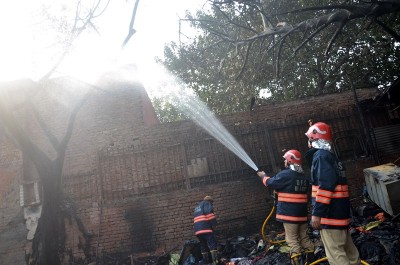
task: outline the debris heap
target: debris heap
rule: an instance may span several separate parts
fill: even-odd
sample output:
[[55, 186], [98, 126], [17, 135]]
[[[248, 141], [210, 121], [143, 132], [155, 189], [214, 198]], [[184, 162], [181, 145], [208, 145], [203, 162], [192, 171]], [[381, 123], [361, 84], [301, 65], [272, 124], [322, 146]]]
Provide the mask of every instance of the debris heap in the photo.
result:
[[[400, 264], [400, 229], [399, 216], [392, 217], [386, 214], [379, 208], [372, 204], [365, 204], [355, 209], [350, 230], [353, 240], [359, 251], [361, 259], [371, 265], [396, 265]], [[272, 243], [285, 237], [281, 234], [277, 237], [271, 234], [265, 238], [273, 238], [275, 241], [268, 240], [265, 243], [260, 235], [244, 236], [236, 236], [225, 240], [221, 242], [219, 250], [220, 264], [231, 265], [246, 265], [250, 264], [259, 265], [283, 265], [290, 264], [289, 253], [289, 247], [284, 243], [276, 244]], [[177, 265], [192, 265], [197, 264], [202, 259], [196, 241], [188, 241], [185, 245], [186, 252], [183, 250]], [[317, 264], [326, 265], [330, 264], [324, 259], [325, 253], [318, 231], [314, 231], [310, 227], [309, 234], [316, 247], [315, 255], [318, 260], [323, 259]]]

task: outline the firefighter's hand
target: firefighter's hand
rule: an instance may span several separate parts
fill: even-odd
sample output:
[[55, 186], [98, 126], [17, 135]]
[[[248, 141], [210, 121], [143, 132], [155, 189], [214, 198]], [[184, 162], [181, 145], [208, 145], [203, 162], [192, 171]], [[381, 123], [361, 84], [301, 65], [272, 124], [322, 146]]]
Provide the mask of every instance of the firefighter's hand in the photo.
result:
[[266, 176], [265, 172], [263, 171], [258, 171], [257, 174], [261, 179], [263, 177]]
[[321, 221], [321, 217], [316, 216], [312, 216], [311, 220], [311, 224], [313, 228], [317, 230], [321, 230], [321, 224], [320, 226]]

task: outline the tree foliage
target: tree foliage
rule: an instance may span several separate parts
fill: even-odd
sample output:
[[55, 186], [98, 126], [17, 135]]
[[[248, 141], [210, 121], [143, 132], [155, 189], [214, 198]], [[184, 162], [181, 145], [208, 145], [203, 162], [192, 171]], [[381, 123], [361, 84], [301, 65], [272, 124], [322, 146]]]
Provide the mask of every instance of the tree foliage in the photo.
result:
[[251, 96], [259, 97], [261, 91], [270, 95], [270, 100], [285, 100], [327, 93], [333, 93], [350, 89], [349, 80], [357, 87], [366, 87], [384, 85], [389, 83], [398, 76], [400, 53], [400, 3], [392, 1], [338, 1], [242, 0], [208, 1], [210, 8], [199, 11], [195, 14], [188, 13], [183, 22], [189, 23], [197, 32], [193, 39], [185, 43], [171, 43], [165, 47], [165, 58], [161, 61], [170, 71], [178, 76], [204, 100], [212, 110], [219, 114], [230, 112], [248, 110]]

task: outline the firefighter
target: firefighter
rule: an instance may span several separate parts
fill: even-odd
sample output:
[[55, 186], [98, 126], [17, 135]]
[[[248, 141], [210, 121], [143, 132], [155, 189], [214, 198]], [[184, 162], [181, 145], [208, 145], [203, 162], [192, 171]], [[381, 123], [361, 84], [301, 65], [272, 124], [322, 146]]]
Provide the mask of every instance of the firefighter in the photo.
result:
[[311, 223], [313, 228], [319, 230], [328, 260], [330, 265], [353, 265], [360, 264], [359, 253], [353, 242], [348, 230], [350, 222], [350, 206], [348, 186], [344, 170], [342, 165], [336, 156], [332, 151], [332, 134], [330, 126], [322, 122], [318, 122], [313, 125], [311, 120], [309, 129], [306, 133], [310, 149], [305, 156], [312, 157], [311, 168], [312, 200], [313, 208], [312, 212]]
[[276, 220], [282, 222], [285, 230], [285, 239], [290, 248], [290, 253], [291, 263], [295, 265], [304, 264], [303, 256], [305, 256], [309, 264], [315, 260], [314, 255], [314, 246], [307, 234], [307, 220], [308, 193], [310, 184], [309, 179], [303, 174], [302, 163], [302, 157], [300, 152], [296, 150], [289, 150], [283, 156], [286, 169], [283, 170], [273, 177], [267, 176], [264, 171], [256, 172], [261, 179], [264, 185], [274, 189], [277, 193], [278, 200], [277, 205]]
[[203, 200], [195, 207], [194, 212], [194, 230], [195, 234], [199, 239], [202, 257], [200, 264], [209, 264], [209, 256], [211, 255], [213, 265], [218, 265], [217, 248], [217, 242], [214, 233], [214, 229], [217, 224], [216, 217], [213, 210], [213, 200], [211, 196], [205, 196]]

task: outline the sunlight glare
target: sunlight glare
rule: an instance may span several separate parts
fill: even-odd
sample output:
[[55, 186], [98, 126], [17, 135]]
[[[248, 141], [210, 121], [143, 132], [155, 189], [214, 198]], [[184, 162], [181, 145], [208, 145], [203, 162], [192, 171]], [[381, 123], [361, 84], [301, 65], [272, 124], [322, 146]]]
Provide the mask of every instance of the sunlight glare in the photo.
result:
[[26, 42], [30, 43], [32, 36], [27, 26], [29, 23], [29, 15], [28, 8], [21, 9], [21, 5], [26, 3], [16, 0], [18, 1], [9, 1], [3, 4], [2, 8], [0, 10], [0, 31], [2, 35], [2, 39], [0, 49], [0, 80], [10, 80], [18, 77], [20, 72], [26, 73], [29, 72], [30, 68], [27, 64], [21, 63], [29, 59], [33, 46], [26, 47]]
[[[179, 17], [183, 18], [186, 9], [192, 10], [204, 4], [196, 0], [175, 0], [166, 2], [155, 0], [140, 1], [134, 26], [136, 32], [131, 38], [123, 51], [121, 51], [121, 45], [128, 33], [133, 8], [135, 0], [127, 1], [113, 1], [109, 3], [105, 12], [93, 20], [91, 26], [86, 26], [84, 32], [74, 41], [71, 49], [51, 77], [66, 75], [73, 76], [90, 83], [103, 73], [113, 69], [116, 65], [131, 64], [141, 60], [153, 61], [156, 56], [162, 57], [164, 45], [171, 41], [178, 41]], [[58, 62], [70, 37], [71, 27], [74, 23], [76, 6], [78, 2], [87, 7], [91, 6], [91, 1], [67, 0], [12, 0], [4, 3], [0, 11], [0, 28], [2, 35], [2, 41], [0, 45], [0, 81], [12, 80], [20, 78], [29, 78], [36, 81], [45, 76]]]

